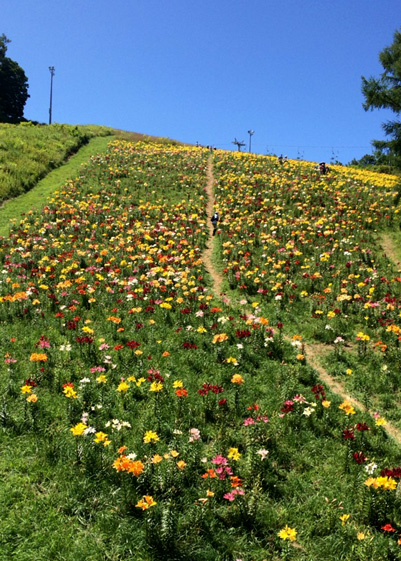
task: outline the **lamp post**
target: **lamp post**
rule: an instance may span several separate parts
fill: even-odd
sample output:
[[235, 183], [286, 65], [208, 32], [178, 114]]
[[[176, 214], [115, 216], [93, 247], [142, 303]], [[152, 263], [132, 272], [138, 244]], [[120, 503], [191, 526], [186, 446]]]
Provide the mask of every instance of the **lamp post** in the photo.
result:
[[251, 138], [255, 131], [253, 130], [248, 130], [249, 138], [249, 151], [251, 154]]
[[50, 93], [50, 97], [49, 116], [49, 126], [52, 122], [52, 97], [53, 83], [53, 79], [55, 72], [55, 68], [54, 66], [50, 66], [49, 69], [51, 76]]

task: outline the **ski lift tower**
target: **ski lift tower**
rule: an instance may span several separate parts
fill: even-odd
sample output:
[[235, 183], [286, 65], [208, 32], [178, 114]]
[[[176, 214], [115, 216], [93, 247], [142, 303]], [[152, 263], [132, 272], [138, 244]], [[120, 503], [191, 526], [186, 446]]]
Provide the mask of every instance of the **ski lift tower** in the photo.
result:
[[245, 146], [245, 145], [244, 141], [238, 141], [235, 137], [235, 139], [232, 143], [236, 145], [237, 145], [238, 149], [238, 151], [241, 151], [241, 147]]
[[251, 139], [252, 135], [256, 132], [253, 130], [248, 130], [249, 138], [249, 153], [251, 153]]

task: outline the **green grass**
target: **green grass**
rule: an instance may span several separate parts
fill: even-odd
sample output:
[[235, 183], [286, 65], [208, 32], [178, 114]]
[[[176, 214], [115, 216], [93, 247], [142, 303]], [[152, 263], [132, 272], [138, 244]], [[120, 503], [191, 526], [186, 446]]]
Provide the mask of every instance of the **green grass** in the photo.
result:
[[0, 208], [0, 236], [8, 236], [10, 225], [17, 223], [20, 216], [31, 211], [38, 210], [45, 204], [46, 200], [55, 191], [65, 184], [67, 180], [76, 177], [82, 168], [88, 161], [92, 155], [106, 152], [108, 144], [113, 140], [114, 136], [94, 137], [75, 154], [62, 166], [52, 171], [36, 184], [35, 188], [26, 193], [12, 199], [5, 201]]
[[48, 125], [34, 125], [29, 122], [16, 125], [0, 124], [0, 200], [5, 200], [19, 195], [29, 190], [50, 171], [60, 165], [93, 137], [113, 134], [110, 128], [90, 125], [78, 126], [60, 124]]
[[[320, 382], [316, 371], [297, 356], [298, 350], [285, 340], [277, 325], [281, 313], [289, 321], [298, 314], [298, 324], [289, 326], [293, 335], [309, 312], [300, 301], [279, 310], [273, 301], [268, 313], [260, 293], [247, 294], [244, 289], [230, 288], [231, 306], [210, 294], [210, 279], [199, 256], [209, 239], [204, 193], [207, 150], [112, 142], [106, 155], [100, 144], [89, 164], [71, 169], [56, 181], [49, 176], [48, 191], [31, 190], [37, 201], [16, 200], [15, 214], [26, 213], [0, 247], [0, 369], [0, 561], [82, 561], [282, 561], [399, 561], [401, 552], [396, 540], [401, 536], [400, 491], [367, 488], [365, 464], [377, 462], [376, 472], [399, 465], [399, 447], [368, 414], [356, 411], [348, 416], [340, 407], [342, 399], [326, 388], [326, 405], [311, 387]], [[223, 495], [232, 489], [230, 478], [202, 477], [216, 466], [218, 457], [224, 456], [245, 490], [231, 502]], [[144, 470], [139, 476], [112, 468], [123, 444], [143, 462]], [[107, 433], [111, 443], [105, 447], [92, 433], [71, 433], [84, 416], [88, 427]], [[212, 261], [219, 272], [224, 266], [223, 231], [216, 240]], [[296, 548], [277, 536], [286, 525], [298, 531]], [[137, 503], [145, 495], [151, 495], [157, 503], [143, 512]], [[33, 381], [37, 401], [28, 402], [22, 388]], [[229, 204], [243, 208], [236, 185]], [[145, 431], [155, 431], [160, 439], [151, 444], [144, 440]], [[163, 388], [151, 389], [156, 370], [163, 378]], [[382, 526], [391, 522], [398, 531], [393, 535], [384, 534]], [[128, 422], [131, 426], [113, 430], [112, 419]], [[205, 383], [224, 392], [198, 393]], [[380, 364], [380, 357], [370, 363], [372, 380]], [[360, 465], [353, 457], [361, 451], [369, 458]], [[354, 440], [344, 439], [343, 429], [355, 430]], [[192, 429], [199, 429], [200, 440], [189, 440]], [[356, 423], [366, 423], [371, 430], [359, 431]], [[130, 384], [125, 393], [120, 389], [122, 378]], [[67, 397], [67, 389], [73, 384], [76, 397]], [[176, 392], [180, 385], [188, 392], [184, 397]], [[343, 525], [339, 516], [349, 514], [349, 521]], [[357, 533], [364, 531], [367, 538], [358, 542]], [[234, 373], [243, 377], [242, 384], [234, 382]], [[34, 354], [47, 354], [41, 363]], [[160, 462], [150, 460], [157, 452]], [[252, 302], [258, 304], [251, 317]], [[310, 325], [311, 334], [319, 329]]]

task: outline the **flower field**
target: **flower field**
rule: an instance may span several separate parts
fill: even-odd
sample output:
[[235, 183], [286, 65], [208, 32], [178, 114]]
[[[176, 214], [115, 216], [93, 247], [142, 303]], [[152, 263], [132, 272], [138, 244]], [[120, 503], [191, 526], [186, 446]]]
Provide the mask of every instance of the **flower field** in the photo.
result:
[[222, 251], [227, 277], [231, 286], [261, 304], [265, 303], [273, 317], [284, 323], [290, 334], [302, 333], [310, 339], [333, 345], [326, 365], [333, 375], [343, 380], [349, 390], [372, 408], [378, 408], [401, 428], [400, 391], [401, 382], [400, 341], [401, 329], [400, 312], [401, 277], [389, 260], [384, 257], [378, 243], [378, 231], [399, 229], [400, 219], [397, 203], [397, 178], [334, 166], [332, 174], [320, 176], [311, 163], [294, 161], [288, 165], [280, 166], [272, 159], [255, 156], [222, 153], [216, 164], [219, 176], [216, 196], [224, 218], [221, 236]]
[[[106, 155], [97, 156], [45, 204], [41, 213], [27, 213], [1, 245], [0, 307], [2, 367], [0, 381], [0, 471], [4, 485], [0, 492], [1, 518], [0, 559], [33, 560], [174, 560], [209, 561], [320, 560], [401, 560], [401, 447], [386, 431], [387, 421], [400, 428], [400, 281], [391, 263], [383, 256], [378, 244], [378, 231], [399, 228], [395, 179], [335, 167], [329, 176], [319, 177], [311, 164], [295, 161], [281, 166], [272, 158], [186, 147], [114, 141]], [[327, 347], [326, 368], [375, 413], [362, 412], [324, 386], [309, 362], [304, 344], [317, 341]], [[213, 290], [213, 272], [205, 269], [201, 254], [214, 242], [214, 261], [226, 278], [226, 293], [217, 296]], [[211, 239], [206, 171], [212, 163], [215, 178], [214, 205], [221, 215], [217, 236]]]

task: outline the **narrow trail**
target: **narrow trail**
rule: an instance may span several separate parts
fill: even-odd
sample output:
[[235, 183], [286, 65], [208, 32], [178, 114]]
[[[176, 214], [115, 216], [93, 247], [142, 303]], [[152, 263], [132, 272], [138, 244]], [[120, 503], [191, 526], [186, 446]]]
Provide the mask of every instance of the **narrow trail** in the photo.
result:
[[213, 281], [212, 290], [217, 298], [221, 296], [221, 287], [223, 280], [222, 276], [215, 270], [212, 260], [212, 256], [214, 244], [213, 227], [210, 219], [214, 210], [214, 187], [213, 164], [212, 156], [210, 156], [208, 162], [206, 174], [207, 176], [207, 182], [205, 188], [207, 196], [207, 217], [209, 232], [209, 236], [206, 247], [202, 255], [202, 260]]
[[[340, 381], [334, 379], [320, 363], [319, 358], [330, 352], [333, 349], [328, 345], [305, 343], [304, 348], [306, 361], [316, 370], [322, 382], [326, 384], [330, 391], [338, 395], [344, 400], [349, 401], [353, 407], [364, 412], [368, 412], [372, 417], [374, 412], [366, 408], [364, 404], [347, 393], [343, 385]], [[205, 187], [205, 191], [207, 195], [207, 212], [209, 232], [209, 236], [206, 247], [202, 255], [202, 260], [208, 272], [212, 279], [212, 290], [217, 299], [224, 296], [221, 292], [221, 286], [224, 278], [216, 271], [212, 261], [212, 256], [214, 244], [213, 229], [210, 219], [214, 210], [214, 187], [213, 164], [212, 156], [209, 157], [207, 168], [207, 182]], [[401, 444], [401, 430], [398, 429], [389, 422], [382, 428], [399, 444]], [[385, 250], [391, 260], [390, 256], [395, 254], [391, 251], [392, 245], [392, 240], [390, 240]], [[396, 265], [400, 266], [399, 261]]]
[[397, 252], [394, 241], [389, 234], [383, 233], [380, 237], [380, 243], [384, 252], [387, 257], [396, 267], [398, 272], [401, 272], [401, 264], [398, 258]]
[[[323, 354], [327, 354], [331, 349], [324, 345], [320, 344], [306, 344], [304, 345], [306, 361], [318, 372], [320, 378], [330, 389], [334, 393], [340, 396], [344, 400], [349, 401], [353, 407], [369, 414], [373, 417], [374, 411], [367, 409], [365, 405], [361, 402], [347, 393], [342, 383], [331, 376], [324, 367], [321, 366], [319, 359]], [[401, 444], [401, 431], [389, 422], [383, 427], [387, 433], [392, 436], [395, 441], [399, 444]]]

